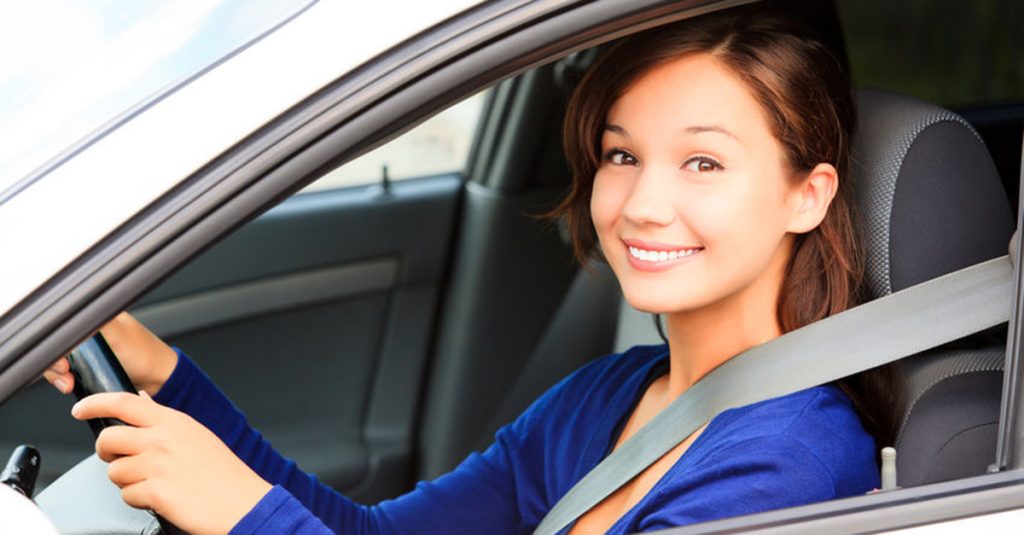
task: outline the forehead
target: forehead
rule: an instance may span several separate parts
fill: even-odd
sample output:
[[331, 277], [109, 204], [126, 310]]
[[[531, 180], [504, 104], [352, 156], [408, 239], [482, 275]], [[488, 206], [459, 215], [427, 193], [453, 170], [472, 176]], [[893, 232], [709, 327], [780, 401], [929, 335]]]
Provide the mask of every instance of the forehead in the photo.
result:
[[652, 68], [630, 84], [608, 111], [607, 123], [622, 126], [628, 131], [631, 127], [657, 127], [657, 130], [686, 128], [692, 126], [723, 126], [737, 133], [762, 130], [767, 131], [767, 124], [761, 107], [746, 84], [735, 72], [716, 57], [705, 53], [697, 53], [683, 56]]

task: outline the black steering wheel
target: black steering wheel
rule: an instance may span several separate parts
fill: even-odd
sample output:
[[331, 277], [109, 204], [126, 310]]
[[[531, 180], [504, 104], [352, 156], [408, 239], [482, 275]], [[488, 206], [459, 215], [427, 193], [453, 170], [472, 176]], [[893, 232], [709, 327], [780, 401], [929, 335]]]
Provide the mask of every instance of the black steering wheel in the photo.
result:
[[[52, 483], [34, 499], [62, 534], [115, 534], [178, 535], [184, 532], [152, 512], [132, 508], [122, 500], [120, 489], [107, 478], [107, 465], [94, 454], [81, 462]], [[127, 374], [104, 338], [98, 333], [77, 347], [68, 357], [75, 380], [74, 395], [80, 399], [99, 392], [136, 392]], [[95, 437], [109, 425], [126, 425], [117, 419], [103, 418], [88, 421]]]

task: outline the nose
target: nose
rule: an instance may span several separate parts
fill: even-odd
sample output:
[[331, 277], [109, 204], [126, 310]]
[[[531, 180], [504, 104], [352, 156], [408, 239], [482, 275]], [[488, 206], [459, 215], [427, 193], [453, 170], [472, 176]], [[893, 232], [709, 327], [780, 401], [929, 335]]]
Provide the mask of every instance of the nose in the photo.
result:
[[673, 222], [675, 216], [671, 200], [671, 193], [666, 183], [667, 178], [666, 174], [653, 168], [644, 168], [634, 182], [631, 190], [622, 208], [622, 217], [631, 223], [640, 226], [666, 226]]

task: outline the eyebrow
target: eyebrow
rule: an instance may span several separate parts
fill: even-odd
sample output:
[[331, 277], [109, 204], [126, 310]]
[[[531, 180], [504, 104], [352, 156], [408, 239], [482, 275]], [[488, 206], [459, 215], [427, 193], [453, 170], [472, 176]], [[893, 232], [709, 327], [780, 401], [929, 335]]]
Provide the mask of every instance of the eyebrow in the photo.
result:
[[612, 132], [620, 135], [624, 137], [630, 137], [624, 128], [618, 125], [612, 124], [605, 124], [604, 130]]
[[742, 144], [744, 143], [734, 134], [725, 128], [717, 125], [709, 125], [705, 126], [694, 126], [686, 127], [683, 131], [687, 133], [696, 134], [711, 132], [719, 133], [727, 136]]
[[[714, 125], [698, 125], [685, 128], [681, 131], [690, 134], [698, 134], [710, 132], [719, 133], [727, 136], [742, 144], [744, 143], [734, 134], [722, 126]], [[630, 137], [627, 131], [622, 127], [618, 125], [609, 123], [605, 125], [604, 130], [618, 134], [624, 137]]]

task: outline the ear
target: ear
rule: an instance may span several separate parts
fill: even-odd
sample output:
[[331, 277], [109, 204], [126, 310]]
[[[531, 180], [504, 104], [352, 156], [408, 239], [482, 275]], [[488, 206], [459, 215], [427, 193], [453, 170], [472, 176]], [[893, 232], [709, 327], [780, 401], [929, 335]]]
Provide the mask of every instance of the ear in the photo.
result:
[[790, 200], [794, 209], [787, 231], [797, 234], [809, 232], [818, 226], [824, 218], [833, 199], [838, 189], [838, 174], [833, 165], [826, 163], [820, 163], [814, 167], [806, 177], [792, 189]]

